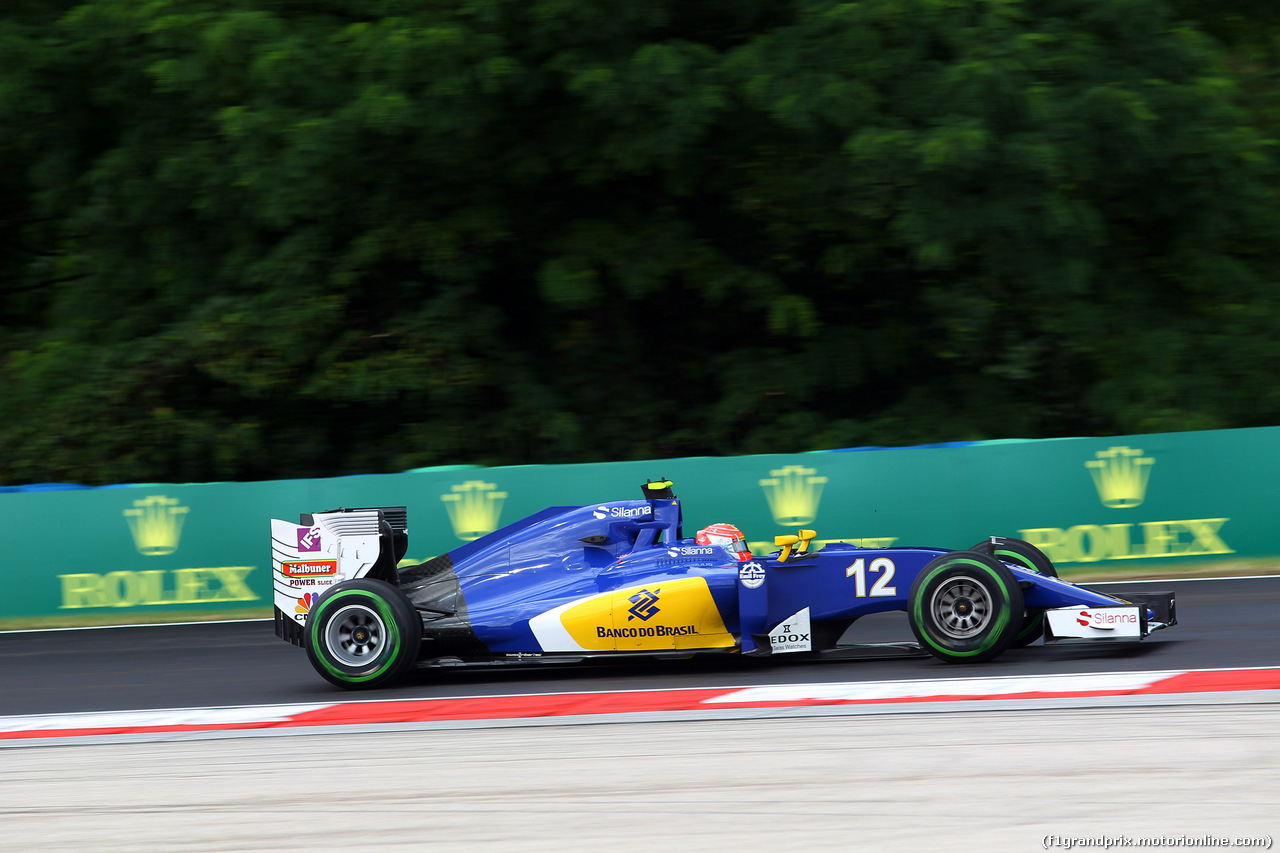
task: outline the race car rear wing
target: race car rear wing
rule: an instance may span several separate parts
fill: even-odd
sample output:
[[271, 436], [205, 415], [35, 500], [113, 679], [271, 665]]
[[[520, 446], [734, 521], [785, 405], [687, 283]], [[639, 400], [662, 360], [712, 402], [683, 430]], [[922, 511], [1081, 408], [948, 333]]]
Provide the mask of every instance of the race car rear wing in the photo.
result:
[[314, 526], [316, 515], [328, 516], [375, 512], [379, 513], [379, 534], [383, 539], [378, 560], [364, 576], [379, 578], [394, 584], [398, 582], [396, 567], [407, 551], [407, 507], [403, 506], [384, 507], [339, 508], [321, 513], [300, 513], [300, 526]]
[[298, 524], [272, 519], [273, 598], [276, 635], [292, 644], [301, 645], [308, 615], [321, 594], [336, 582], [364, 577], [374, 578], [398, 585], [397, 565], [407, 551], [407, 512], [405, 506], [394, 507], [340, 508], [320, 513], [301, 513]]

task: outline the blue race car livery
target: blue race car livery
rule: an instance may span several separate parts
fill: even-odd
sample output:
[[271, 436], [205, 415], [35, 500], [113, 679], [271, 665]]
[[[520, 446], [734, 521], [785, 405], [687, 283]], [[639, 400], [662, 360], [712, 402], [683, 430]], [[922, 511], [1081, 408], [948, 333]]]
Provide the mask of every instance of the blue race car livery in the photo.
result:
[[[301, 515], [298, 524], [272, 519], [275, 630], [280, 638], [305, 648], [315, 669], [330, 682], [349, 689], [383, 686], [416, 667], [569, 661], [625, 655], [684, 657], [697, 653], [811, 657], [927, 653], [950, 663], [982, 662], [1043, 637], [1048, 642], [1134, 642], [1176, 622], [1174, 595], [1166, 592], [1106, 594], [1060, 580], [1046, 555], [1022, 540], [994, 536], [965, 551], [915, 547], [867, 548], [836, 542], [810, 552], [811, 529], [775, 538], [776, 552], [755, 559], [733, 535], [684, 538], [681, 505], [669, 481], [646, 482], [642, 499], [546, 509], [421, 564], [400, 567], [408, 545], [405, 507], [346, 509]], [[846, 629], [861, 616], [903, 610], [917, 642], [852, 646], [839, 644]], [[730, 525], [711, 525], [709, 532], [737, 531]]]

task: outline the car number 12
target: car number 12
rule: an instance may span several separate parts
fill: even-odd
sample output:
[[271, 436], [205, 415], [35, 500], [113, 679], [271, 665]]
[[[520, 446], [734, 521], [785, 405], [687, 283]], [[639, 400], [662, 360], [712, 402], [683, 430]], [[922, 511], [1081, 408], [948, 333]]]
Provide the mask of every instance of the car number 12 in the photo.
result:
[[895, 566], [892, 560], [885, 558], [879, 558], [871, 562], [868, 570], [872, 573], [881, 573], [878, 579], [874, 582], [868, 594], [867, 587], [867, 575], [868, 569], [864, 558], [860, 558], [846, 569], [846, 577], [855, 577], [855, 597], [887, 597], [896, 596], [896, 586], [888, 586], [895, 573]]

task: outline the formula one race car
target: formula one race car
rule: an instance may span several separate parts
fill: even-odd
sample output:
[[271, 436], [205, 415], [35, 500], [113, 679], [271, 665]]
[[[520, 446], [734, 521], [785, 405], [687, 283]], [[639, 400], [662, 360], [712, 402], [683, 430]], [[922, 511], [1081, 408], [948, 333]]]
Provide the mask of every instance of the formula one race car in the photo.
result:
[[[633, 655], [683, 657], [699, 652], [807, 657], [927, 652], [946, 662], [980, 662], [1036, 640], [1135, 641], [1176, 622], [1173, 593], [1107, 595], [1060, 580], [1046, 555], [1022, 540], [994, 537], [959, 552], [916, 547], [864, 548], [837, 542], [811, 552], [812, 529], [775, 538], [776, 553], [753, 559], [739, 530], [729, 525], [711, 525], [694, 538], [683, 537], [681, 505], [668, 480], [644, 484], [643, 499], [544, 510], [418, 565], [397, 567], [408, 547], [404, 507], [345, 509], [302, 515], [298, 524], [272, 519], [275, 630], [281, 638], [303, 648], [322, 677], [344, 688], [366, 688], [387, 684], [415, 667], [577, 661], [592, 657]], [[919, 645], [838, 646], [846, 627], [866, 614], [904, 610]]]

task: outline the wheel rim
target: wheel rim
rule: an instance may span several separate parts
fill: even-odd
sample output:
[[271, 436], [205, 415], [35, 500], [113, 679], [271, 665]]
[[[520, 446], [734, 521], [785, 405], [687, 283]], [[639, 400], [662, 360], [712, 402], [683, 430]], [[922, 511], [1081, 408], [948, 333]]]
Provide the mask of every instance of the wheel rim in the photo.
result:
[[930, 607], [935, 623], [943, 633], [954, 639], [967, 639], [981, 633], [991, 621], [994, 610], [990, 593], [982, 583], [970, 577], [956, 577], [944, 581], [933, 594]]
[[329, 620], [325, 632], [325, 644], [331, 655], [341, 663], [351, 666], [361, 666], [376, 658], [385, 645], [388, 634], [385, 624], [375, 611], [365, 606], [352, 604], [341, 609]]

